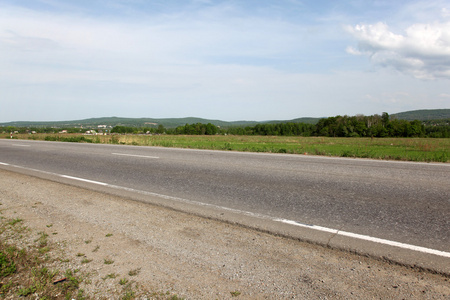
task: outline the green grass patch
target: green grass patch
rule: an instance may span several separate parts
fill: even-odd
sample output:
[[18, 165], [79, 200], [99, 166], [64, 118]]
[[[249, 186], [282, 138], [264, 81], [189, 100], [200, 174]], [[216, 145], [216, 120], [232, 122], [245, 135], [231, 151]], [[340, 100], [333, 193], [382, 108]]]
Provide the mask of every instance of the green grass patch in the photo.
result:
[[24, 220], [17, 218], [15, 219], [13, 219], [8, 222], [9, 225], [13, 226], [17, 224], [18, 223], [22, 222]]
[[[117, 144], [141, 146], [151, 146], [185, 148], [253, 152], [301, 154], [358, 158], [363, 158], [425, 162], [450, 162], [450, 139], [440, 138], [342, 138], [320, 137], [276, 136], [248, 136], [216, 135], [210, 136], [192, 135], [111, 135], [95, 136], [95, 140], [80, 134], [35, 134], [32, 139], [74, 142], [91, 142], [109, 144]], [[28, 139], [30, 135], [18, 134], [17, 139]]]
[[[12, 237], [16, 240], [22, 240], [24, 237], [15, 233], [23, 229], [14, 225], [22, 221], [17, 219], [8, 220], [2, 219], [0, 223], [0, 232], [2, 236], [0, 240], [0, 299], [6, 298], [13, 299], [20, 297], [29, 297], [34, 294], [36, 299], [59, 299], [61, 294], [70, 299], [83, 297], [83, 293], [79, 289], [79, 284], [82, 280], [80, 276], [75, 276], [70, 269], [64, 275], [58, 270], [52, 270], [47, 267], [47, 264], [51, 264], [53, 260], [49, 260], [48, 251], [50, 251], [50, 246], [47, 240], [48, 235], [40, 232], [38, 239], [35, 239], [33, 244], [28, 245], [23, 248], [4, 242], [3, 236], [5, 235]], [[67, 275], [67, 280], [59, 284], [54, 284], [54, 280]]]
[[339, 138], [317, 137], [289, 137], [267, 136], [170, 136], [133, 136], [129, 135], [121, 137], [124, 144], [137, 144], [147, 146], [154, 146], [216, 150], [275, 153], [298, 154], [375, 159], [432, 162], [448, 162], [450, 158], [450, 139], [416, 138]]
[[6, 253], [2, 252], [0, 252], [0, 278], [6, 277], [16, 272], [16, 267], [15, 263]]

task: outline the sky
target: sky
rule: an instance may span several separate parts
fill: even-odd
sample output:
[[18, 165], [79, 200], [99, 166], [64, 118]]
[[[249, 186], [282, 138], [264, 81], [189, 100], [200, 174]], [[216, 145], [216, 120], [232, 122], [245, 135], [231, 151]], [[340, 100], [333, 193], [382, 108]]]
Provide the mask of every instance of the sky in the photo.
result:
[[259, 121], [343, 115], [395, 113], [412, 110], [450, 108], [450, 2], [446, 0], [339, 0], [258, 0], [235, 1], [205, 0], [69, 0], [0, 0], [0, 122], [21, 121], [51, 121], [76, 120], [96, 117], [165, 118], [196, 117], [228, 121], [247, 120]]

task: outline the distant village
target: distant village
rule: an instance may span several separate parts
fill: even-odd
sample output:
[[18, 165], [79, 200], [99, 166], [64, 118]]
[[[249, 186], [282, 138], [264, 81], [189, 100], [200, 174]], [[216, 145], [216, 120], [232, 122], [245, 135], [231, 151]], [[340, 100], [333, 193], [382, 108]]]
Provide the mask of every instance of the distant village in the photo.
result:
[[[86, 135], [106, 135], [110, 133], [113, 127], [109, 125], [98, 125], [96, 131], [95, 129], [91, 129], [87, 130], [82, 134]], [[62, 130], [58, 133], [63, 134], [68, 133], [68, 130]], [[83, 126], [80, 127], [83, 128]]]

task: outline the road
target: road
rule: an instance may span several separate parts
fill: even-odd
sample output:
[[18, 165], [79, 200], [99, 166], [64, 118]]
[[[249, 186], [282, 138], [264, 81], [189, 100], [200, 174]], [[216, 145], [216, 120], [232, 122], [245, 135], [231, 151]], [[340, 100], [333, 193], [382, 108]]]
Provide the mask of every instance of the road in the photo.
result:
[[[287, 235], [305, 225], [322, 232], [329, 232], [321, 241], [330, 241], [330, 231], [353, 233], [357, 239], [367, 237], [440, 251], [445, 257], [450, 249], [450, 164], [398, 162], [336, 158], [296, 155], [246, 153], [113, 145], [65, 143], [18, 140], [0, 140], [0, 167], [50, 177], [65, 175], [64, 180], [96, 184], [104, 189], [108, 187], [119, 187], [131, 193], [137, 192], [163, 201], [196, 204], [205, 203], [210, 209], [215, 208], [237, 214], [231, 221], [251, 226], [243, 220], [247, 217], [280, 221], [294, 228], [285, 229], [282, 233]], [[320, 238], [321, 233], [313, 230], [308, 239]], [[439, 264], [448, 263], [449, 257], [441, 258]], [[377, 248], [366, 244], [365, 249]], [[341, 243], [349, 243], [345, 238]]]

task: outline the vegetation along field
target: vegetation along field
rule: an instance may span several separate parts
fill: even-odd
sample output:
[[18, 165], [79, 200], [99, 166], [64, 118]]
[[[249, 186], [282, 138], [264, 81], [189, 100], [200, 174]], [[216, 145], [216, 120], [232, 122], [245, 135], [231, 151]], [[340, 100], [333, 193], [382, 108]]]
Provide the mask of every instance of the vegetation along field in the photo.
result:
[[[12, 138], [57, 141], [99, 143], [144, 146], [154, 146], [234, 151], [260, 152], [317, 155], [345, 157], [428, 162], [450, 162], [450, 139], [446, 138], [354, 138], [271, 136], [208, 135], [137, 135], [133, 134], [99, 135], [91, 136], [79, 134], [15, 134]], [[2, 134], [2, 138], [9, 138], [9, 134]]]

